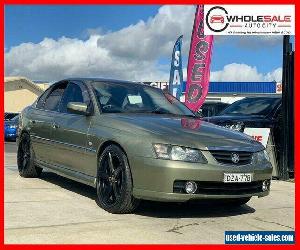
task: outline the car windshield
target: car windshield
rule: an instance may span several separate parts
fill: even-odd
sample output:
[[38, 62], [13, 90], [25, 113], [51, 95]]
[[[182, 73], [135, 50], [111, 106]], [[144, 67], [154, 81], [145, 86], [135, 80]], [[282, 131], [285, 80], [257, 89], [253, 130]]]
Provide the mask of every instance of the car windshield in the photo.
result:
[[194, 116], [194, 114], [183, 104], [170, 94], [166, 93], [159, 89], [141, 84], [125, 83], [114, 83], [96, 82], [92, 82], [91, 84], [95, 91], [95, 93], [103, 113], [143, 113], [166, 114], [184, 116]]
[[243, 115], [252, 115], [267, 116], [276, 106], [280, 101], [282, 99], [278, 98], [245, 98], [243, 99], [235, 102], [229, 106], [218, 115], [234, 115], [238, 116]]

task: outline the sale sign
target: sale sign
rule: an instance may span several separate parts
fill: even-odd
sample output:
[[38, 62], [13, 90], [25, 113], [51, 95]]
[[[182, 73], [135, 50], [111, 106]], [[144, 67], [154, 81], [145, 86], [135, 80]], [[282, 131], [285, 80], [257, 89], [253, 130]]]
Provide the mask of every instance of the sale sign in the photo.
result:
[[179, 99], [181, 96], [183, 80], [182, 61], [181, 51], [182, 43], [182, 36], [180, 36], [177, 40], [174, 46], [172, 56], [170, 73], [169, 84], [169, 91], [171, 94]]
[[244, 133], [250, 136], [257, 141], [261, 143], [265, 148], [267, 145], [270, 133], [270, 128], [245, 128], [244, 131]]

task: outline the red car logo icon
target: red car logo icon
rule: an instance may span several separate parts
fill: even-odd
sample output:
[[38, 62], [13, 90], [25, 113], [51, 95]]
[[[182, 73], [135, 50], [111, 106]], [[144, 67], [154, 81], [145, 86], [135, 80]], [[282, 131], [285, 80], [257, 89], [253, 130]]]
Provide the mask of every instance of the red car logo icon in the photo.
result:
[[224, 17], [221, 15], [213, 15], [212, 17], [211, 15], [210, 22], [211, 23], [224, 23]]

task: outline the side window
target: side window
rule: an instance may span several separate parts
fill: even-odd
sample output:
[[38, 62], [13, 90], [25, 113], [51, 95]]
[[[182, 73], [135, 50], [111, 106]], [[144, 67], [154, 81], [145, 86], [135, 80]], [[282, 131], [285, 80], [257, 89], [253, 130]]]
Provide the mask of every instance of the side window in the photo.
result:
[[39, 98], [37, 101], [36, 106], [36, 108], [42, 109], [44, 108], [45, 100], [48, 95], [50, 92], [52, 88], [50, 86]]
[[67, 87], [61, 103], [60, 109], [59, 110], [64, 113], [68, 113], [67, 106], [69, 102], [83, 102], [89, 105], [90, 101], [87, 90], [84, 85], [80, 85], [73, 83], [69, 83]]
[[44, 108], [46, 110], [57, 111], [62, 97], [65, 89], [66, 88], [66, 84], [61, 84], [59, 85], [53, 89], [53, 90], [47, 97], [45, 101]]

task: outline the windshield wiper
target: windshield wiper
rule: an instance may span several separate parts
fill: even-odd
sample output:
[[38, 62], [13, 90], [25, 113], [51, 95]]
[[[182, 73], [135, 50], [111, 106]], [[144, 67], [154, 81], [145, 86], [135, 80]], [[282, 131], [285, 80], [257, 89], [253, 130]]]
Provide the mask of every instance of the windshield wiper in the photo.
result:
[[202, 118], [195, 115], [181, 115], [185, 117], [198, 118]]
[[197, 118], [197, 116], [190, 114], [192, 115], [176, 114], [166, 111], [165, 111], [158, 109], [154, 109], [156, 110], [138, 110], [122, 112], [123, 113], [143, 113], [160, 114], [164, 114], [169, 115], [182, 117], [186, 117]]
[[172, 113], [160, 110], [153, 110], [149, 111], [149, 113], [160, 114], [171, 114], [172, 116]]
[[187, 117], [196, 118], [196, 116], [191, 114], [192, 115], [184, 114], [176, 114], [169, 112], [158, 110], [155, 110], [151, 111], [151, 113], [158, 114], [166, 114], [174, 116], [183, 117]]

